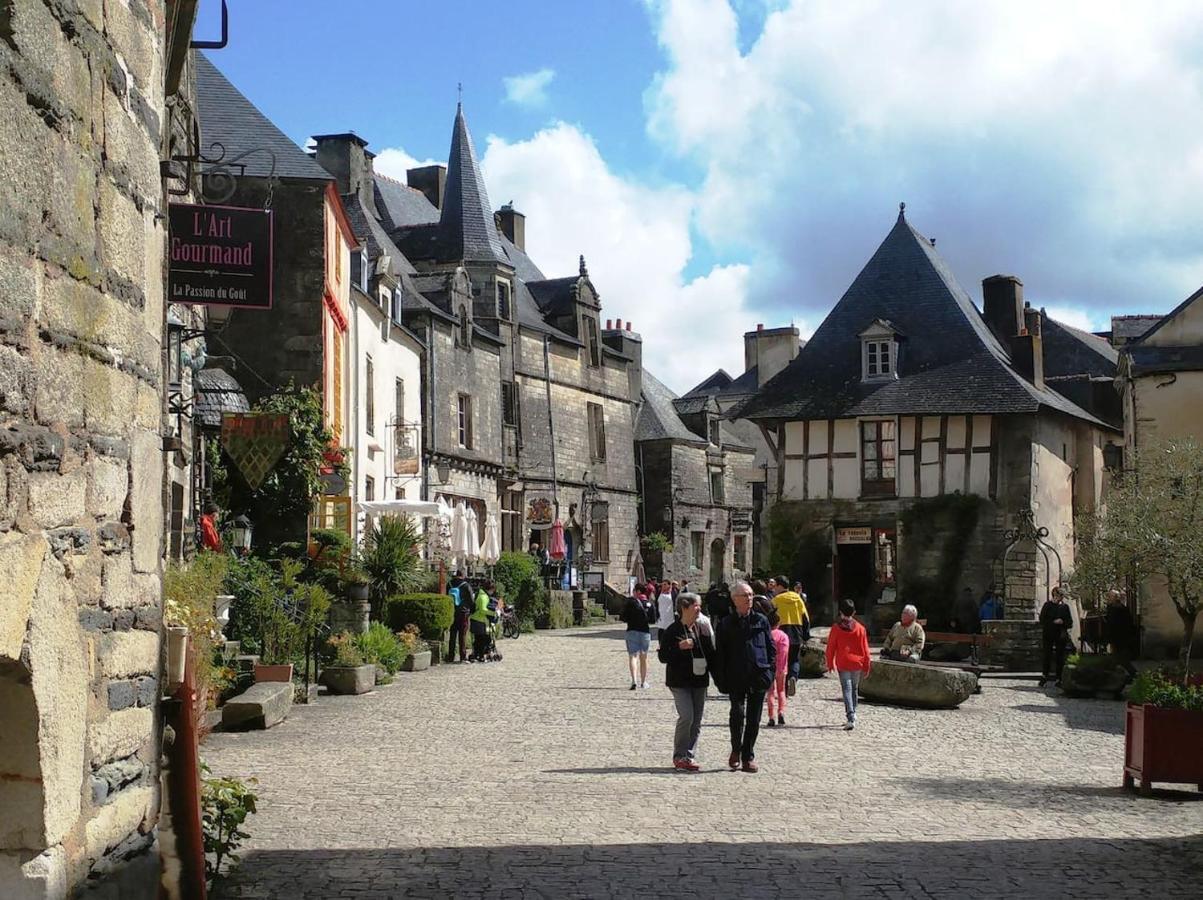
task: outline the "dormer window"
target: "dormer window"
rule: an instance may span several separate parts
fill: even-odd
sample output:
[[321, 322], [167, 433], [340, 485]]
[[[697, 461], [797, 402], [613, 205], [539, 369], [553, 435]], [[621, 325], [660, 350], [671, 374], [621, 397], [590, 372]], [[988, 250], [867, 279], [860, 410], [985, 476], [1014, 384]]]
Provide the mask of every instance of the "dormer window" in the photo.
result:
[[587, 316], [583, 320], [587, 356], [589, 365], [598, 368], [601, 364], [601, 348], [596, 320]]
[[715, 446], [721, 446], [721, 441], [720, 420], [716, 417], [711, 417], [708, 422], [708, 435], [709, 443]]
[[361, 247], [351, 253], [351, 275], [353, 284], [365, 294], [369, 294], [368, 284], [369, 286], [370, 267], [367, 250]]
[[878, 319], [860, 333], [862, 356], [862, 381], [890, 380], [897, 377], [898, 333], [894, 326], [885, 320]]
[[871, 378], [889, 376], [893, 374], [893, 341], [865, 341], [865, 378]]

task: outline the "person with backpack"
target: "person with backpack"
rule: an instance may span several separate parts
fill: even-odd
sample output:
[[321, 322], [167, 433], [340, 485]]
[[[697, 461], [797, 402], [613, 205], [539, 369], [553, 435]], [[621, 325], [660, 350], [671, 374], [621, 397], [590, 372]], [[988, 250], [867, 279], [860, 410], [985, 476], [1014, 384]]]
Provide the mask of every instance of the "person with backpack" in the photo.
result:
[[453, 602], [453, 620], [450, 631], [448, 649], [446, 660], [450, 662], [456, 661], [456, 650], [458, 642], [458, 662], [462, 663], [466, 661], [468, 653], [467, 646], [467, 638], [469, 630], [469, 619], [472, 609], [472, 598], [470, 585], [465, 578], [462, 571], [457, 571], [448, 590]]
[[731, 595], [735, 611], [722, 622], [718, 629], [715, 680], [719, 690], [728, 694], [730, 701], [729, 725], [732, 750], [728, 762], [732, 770], [740, 768], [747, 773], [757, 773], [755, 747], [767, 691], [776, 675], [776, 651], [767, 617], [753, 610], [753, 592], [747, 581], [738, 581], [732, 586]]

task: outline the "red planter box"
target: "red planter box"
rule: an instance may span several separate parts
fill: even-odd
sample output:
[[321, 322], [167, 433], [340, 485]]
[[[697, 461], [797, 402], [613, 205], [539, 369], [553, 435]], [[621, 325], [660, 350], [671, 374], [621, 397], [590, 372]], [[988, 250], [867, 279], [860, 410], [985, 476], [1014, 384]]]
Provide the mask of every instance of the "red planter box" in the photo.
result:
[[1143, 795], [1149, 793], [1153, 782], [1184, 783], [1194, 784], [1203, 792], [1203, 712], [1161, 708], [1149, 705], [1128, 704], [1126, 708], [1124, 786], [1129, 789], [1137, 782]]

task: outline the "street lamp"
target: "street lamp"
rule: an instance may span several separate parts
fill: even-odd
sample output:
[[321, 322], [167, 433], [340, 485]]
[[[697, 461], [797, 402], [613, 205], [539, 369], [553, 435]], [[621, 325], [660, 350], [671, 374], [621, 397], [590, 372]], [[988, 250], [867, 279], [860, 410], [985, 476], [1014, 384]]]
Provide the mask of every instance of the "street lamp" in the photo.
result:
[[435, 465], [436, 474], [441, 484], [447, 484], [450, 480], [450, 465], [448, 460], [444, 459], [438, 459]]
[[231, 521], [231, 543], [233, 548], [241, 552], [244, 556], [249, 554], [251, 548], [253, 531], [253, 524], [243, 513]]

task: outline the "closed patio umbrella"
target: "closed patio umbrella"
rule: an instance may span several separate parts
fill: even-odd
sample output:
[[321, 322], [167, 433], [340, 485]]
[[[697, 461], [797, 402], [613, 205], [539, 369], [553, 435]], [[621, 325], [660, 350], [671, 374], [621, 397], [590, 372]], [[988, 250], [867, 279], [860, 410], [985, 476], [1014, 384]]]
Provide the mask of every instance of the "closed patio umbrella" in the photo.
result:
[[496, 513], [489, 512], [486, 520], [484, 537], [479, 554], [482, 561], [489, 565], [495, 564], [498, 560], [501, 553], [499, 528]]
[[551, 527], [548, 548], [549, 557], [556, 560], [562, 560], [566, 557], [567, 549], [565, 540], [563, 523], [557, 518]]

